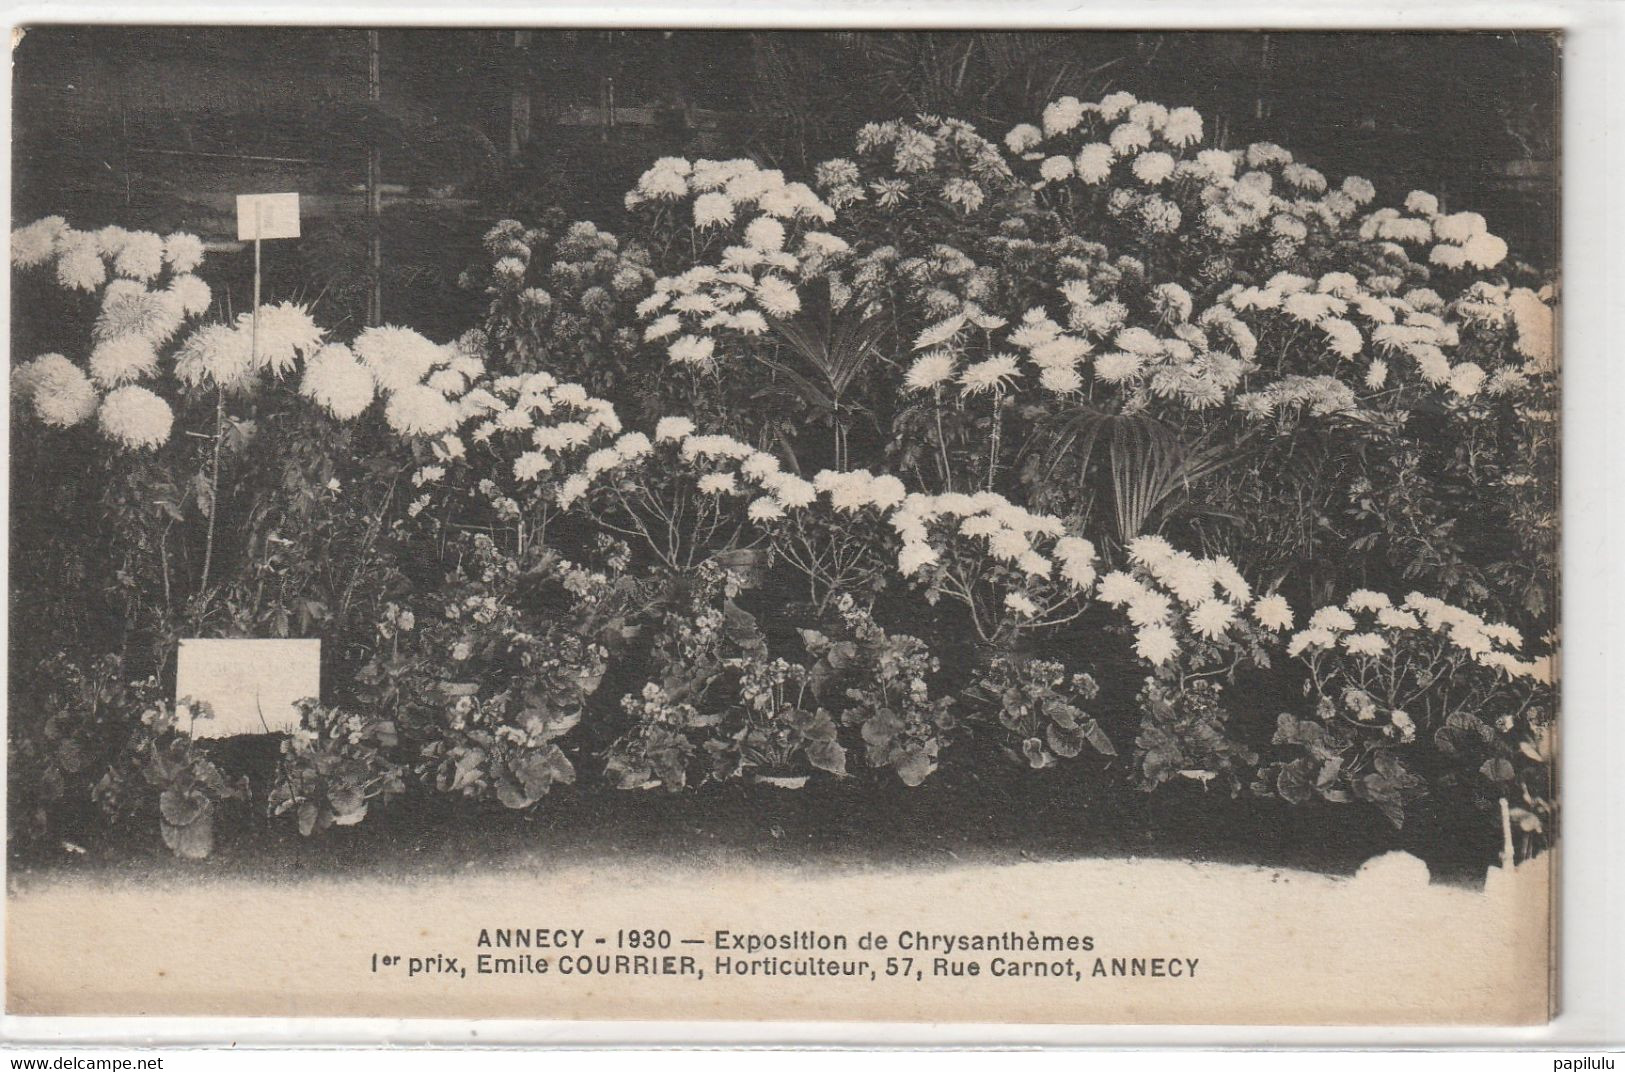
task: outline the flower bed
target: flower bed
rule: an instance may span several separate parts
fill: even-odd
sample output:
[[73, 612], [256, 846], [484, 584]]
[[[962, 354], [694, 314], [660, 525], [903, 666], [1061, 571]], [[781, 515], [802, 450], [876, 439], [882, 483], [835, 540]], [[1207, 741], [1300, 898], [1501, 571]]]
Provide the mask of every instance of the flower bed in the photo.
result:
[[[657, 160], [628, 195], [622, 236], [585, 224], [500, 222], [464, 281], [490, 299], [484, 319], [443, 344], [399, 325], [339, 336], [296, 300], [225, 316], [197, 239], [41, 220], [12, 233], [19, 332], [36, 355], [13, 370], [14, 480], [14, 632], [10, 787], [14, 838], [57, 836], [107, 817], [149, 817], [177, 853], [205, 856], [220, 821], [291, 821], [304, 836], [362, 823], [404, 799], [469, 815], [534, 811], [583, 779], [637, 793], [704, 792], [709, 783], [743, 782], [766, 794], [878, 781], [919, 788], [946, 767], [1126, 785], [1148, 793], [1249, 799], [1266, 807], [1359, 809], [1398, 829], [1431, 794], [1510, 825], [1525, 856], [1552, 838], [1556, 541], [1555, 295], [1478, 217], [1416, 190], [1389, 206], [1358, 176], [1335, 183], [1278, 145], [1207, 146], [1201, 115], [1114, 93], [1095, 103], [1063, 98], [995, 143], [959, 120], [920, 117], [862, 128], [851, 153], [798, 182], [749, 161]], [[168, 714], [180, 636], [305, 636], [324, 640], [324, 685], [275, 764], [233, 769], [227, 749], [177, 735]]]

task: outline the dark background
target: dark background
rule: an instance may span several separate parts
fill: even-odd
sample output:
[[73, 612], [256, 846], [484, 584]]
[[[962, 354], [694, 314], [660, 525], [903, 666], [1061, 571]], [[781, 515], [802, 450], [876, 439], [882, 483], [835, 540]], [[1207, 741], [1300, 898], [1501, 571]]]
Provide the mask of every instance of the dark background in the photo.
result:
[[[378, 31], [379, 100], [369, 101], [369, 33], [364, 29], [35, 26], [14, 52], [14, 220], [57, 212], [79, 227], [187, 228], [216, 243], [234, 240], [234, 194], [293, 189], [304, 195], [304, 238], [267, 247], [268, 298], [314, 298], [327, 325], [365, 320], [368, 156], [377, 147], [382, 171], [383, 318], [440, 334], [470, 324], [477, 298], [455, 284], [490, 221], [552, 205], [615, 230], [624, 191], [658, 155], [751, 156], [805, 178], [817, 161], [850, 152], [852, 135], [863, 122], [920, 112], [964, 116], [995, 140], [1066, 92], [1091, 100], [1115, 89], [1203, 112], [1209, 141], [1226, 147], [1273, 140], [1336, 179], [1353, 172], [1376, 181], [1381, 202], [1397, 202], [1412, 187], [1438, 192], [1448, 208], [1480, 210], [1520, 257], [1544, 266], [1555, 262], [1559, 37], [1535, 33], [1378, 33], [538, 31], [389, 29]], [[246, 304], [248, 257], [212, 256], [210, 281]]]

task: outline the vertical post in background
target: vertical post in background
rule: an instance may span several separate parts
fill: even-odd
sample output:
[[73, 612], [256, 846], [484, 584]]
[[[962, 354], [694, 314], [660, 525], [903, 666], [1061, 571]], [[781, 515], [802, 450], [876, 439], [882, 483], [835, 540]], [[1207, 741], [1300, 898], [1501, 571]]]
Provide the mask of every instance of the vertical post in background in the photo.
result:
[[367, 213], [369, 226], [367, 320], [369, 326], [382, 324], [381, 187], [381, 130], [378, 103], [380, 99], [380, 54], [379, 31], [368, 29], [368, 95], [370, 119], [367, 176]]
[[532, 30], [514, 30], [513, 34], [512, 51], [510, 56], [511, 70], [509, 159], [517, 159], [530, 140], [532, 108], [529, 59], [528, 52], [531, 42]]
[[251, 358], [256, 367], [258, 354], [257, 345], [258, 312], [261, 304], [261, 244], [264, 227], [264, 210], [263, 203], [255, 201], [254, 254], [254, 275], [251, 318]]

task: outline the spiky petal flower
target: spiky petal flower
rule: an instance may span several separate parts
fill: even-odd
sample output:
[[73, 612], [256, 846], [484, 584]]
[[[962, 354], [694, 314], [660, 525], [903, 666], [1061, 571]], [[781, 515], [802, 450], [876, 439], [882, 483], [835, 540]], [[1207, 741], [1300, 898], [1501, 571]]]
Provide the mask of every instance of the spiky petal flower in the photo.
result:
[[306, 363], [300, 393], [325, 408], [336, 418], [347, 421], [358, 416], [373, 402], [376, 387], [372, 373], [357, 360], [349, 348], [341, 344], [331, 344], [321, 348]]
[[391, 395], [385, 413], [386, 421], [397, 433], [407, 436], [437, 436], [453, 431], [459, 423], [459, 412], [457, 406], [431, 387], [419, 383], [395, 390]]

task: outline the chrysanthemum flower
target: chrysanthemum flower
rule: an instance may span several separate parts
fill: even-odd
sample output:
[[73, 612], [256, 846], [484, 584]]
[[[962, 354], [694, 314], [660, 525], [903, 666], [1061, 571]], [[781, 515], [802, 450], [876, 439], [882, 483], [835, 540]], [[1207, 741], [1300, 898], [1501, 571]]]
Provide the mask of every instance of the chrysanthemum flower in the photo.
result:
[[1005, 136], [1005, 145], [1010, 152], [1017, 155], [1025, 153], [1037, 147], [1043, 141], [1043, 134], [1036, 125], [1022, 123], [1012, 128]]
[[1334, 647], [1337, 641], [1336, 635], [1328, 629], [1320, 628], [1310, 628], [1295, 634], [1288, 643], [1287, 654], [1293, 657], [1299, 656], [1310, 648], [1319, 647]]
[[1235, 609], [1230, 603], [1220, 600], [1207, 600], [1197, 605], [1187, 616], [1187, 621], [1195, 633], [1209, 640], [1216, 640], [1222, 637], [1235, 620]]
[[58, 239], [69, 230], [66, 222], [61, 216], [47, 216], [23, 227], [13, 230], [11, 234], [11, 256], [13, 266], [23, 268], [35, 267], [48, 261], [56, 251]]
[[1353, 633], [1342, 637], [1342, 645], [1352, 654], [1370, 656], [1378, 656], [1389, 647], [1387, 640], [1379, 634], [1367, 633]]
[[1030, 619], [1038, 614], [1039, 608], [1031, 599], [1021, 592], [1011, 592], [1006, 595], [1004, 603], [1006, 609], [1020, 617]]
[[1081, 181], [1090, 185], [1098, 185], [1109, 177], [1116, 153], [1112, 146], [1104, 143], [1092, 143], [1082, 147], [1074, 159], [1073, 166], [1076, 174]]
[[695, 426], [692, 420], [684, 417], [663, 417], [656, 423], [655, 438], [658, 442], [676, 441], [686, 438], [694, 433]]
[[810, 505], [817, 498], [817, 490], [812, 482], [788, 473], [780, 473], [768, 485], [775, 498], [787, 508], [803, 508]]
[[53, 427], [70, 427], [81, 423], [95, 412], [99, 401], [98, 393], [85, 373], [62, 354], [45, 354], [19, 367], [13, 374], [13, 389], [19, 397], [29, 400], [40, 420]]
[[927, 543], [921, 540], [906, 540], [899, 552], [898, 567], [903, 576], [913, 577], [924, 566], [936, 563], [939, 557], [937, 552]]
[[1160, 624], [1151, 624], [1137, 630], [1135, 649], [1138, 656], [1156, 665], [1160, 665], [1177, 655], [1179, 648], [1174, 634], [1168, 626]]
[[1367, 589], [1357, 589], [1349, 594], [1344, 603], [1345, 608], [1354, 612], [1379, 611], [1391, 606], [1391, 599], [1384, 593]]
[[158, 276], [163, 270], [165, 247], [164, 239], [151, 232], [141, 231], [128, 234], [114, 257], [113, 269], [119, 275], [144, 281], [148, 281]]
[[183, 274], [174, 277], [165, 290], [177, 304], [185, 317], [199, 317], [208, 310], [212, 301], [211, 291], [207, 283], [195, 275]]
[[459, 422], [458, 408], [437, 391], [423, 384], [412, 384], [393, 391], [386, 406], [385, 417], [390, 427], [403, 436], [436, 436], [455, 430]]
[[341, 344], [331, 344], [321, 348], [306, 363], [300, 393], [325, 408], [338, 419], [349, 420], [358, 416], [374, 401], [375, 385], [372, 374], [356, 359], [349, 348]]
[[1293, 616], [1290, 606], [1285, 598], [1278, 594], [1270, 594], [1258, 600], [1252, 610], [1253, 617], [1262, 626], [1273, 631], [1279, 631], [1291, 628], [1293, 623]]
[[1179, 107], [1170, 110], [1162, 125], [1161, 134], [1164, 139], [1175, 146], [1183, 147], [1195, 144], [1201, 141], [1203, 136], [1203, 118], [1196, 109], [1189, 107]]
[[98, 343], [89, 357], [89, 373], [100, 386], [107, 387], [127, 383], [149, 376], [157, 370], [158, 356], [152, 341], [137, 335], [124, 335]]
[[715, 341], [709, 337], [686, 335], [673, 342], [667, 351], [672, 362], [680, 364], [705, 365], [713, 359], [715, 348]]
[[905, 374], [905, 386], [911, 390], [928, 390], [938, 387], [952, 377], [956, 368], [956, 361], [951, 352], [944, 350], [932, 350], [917, 357]]
[[1148, 185], [1159, 185], [1172, 176], [1175, 166], [1174, 158], [1168, 153], [1158, 151], [1142, 153], [1135, 157], [1131, 169], [1136, 178]]
[[1420, 628], [1420, 623], [1415, 614], [1409, 611], [1389, 606], [1379, 609], [1377, 613], [1377, 621], [1385, 627], [1402, 630], [1410, 630]]
[[1114, 121], [1129, 111], [1138, 101], [1134, 95], [1125, 91], [1117, 91], [1103, 97], [1099, 103], [1099, 108], [1103, 118], [1109, 121]]
[[[321, 345], [325, 332], [315, 324], [306, 307], [289, 302], [260, 306], [257, 325], [249, 312], [238, 316], [238, 329], [251, 337], [255, 344], [255, 357], [260, 366], [279, 376], [291, 370], [299, 358], [315, 353]], [[443, 359], [437, 354], [436, 362]]]
[[194, 272], [201, 264], [206, 252], [203, 242], [195, 235], [184, 232], [174, 232], [164, 238], [164, 258], [175, 275], [183, 275]]
[[81, 232], [68, 231], [58, 240], [57, 278], [59, 285], [68, 289], [94, 291], [106, 281], [107, 270], [94, 235]]
[[781, 319], [795, 316], [801, 310], [801, 300], [793, 284], [777, 275], [766, 275], [756, 282], [755, 297], [757, 302], [768, 315]]
[[392, 392], [420, 384], [433, 368], [445, 363], [446, 356], [440, 347], [414, 330], [404, 327], [387, 325], [367, 328], [354, 341], [354, 352], [373, 375], [381, 389]]
[[1082, 376], [1075, 368], [1068, 366], [1052, 366], [1042, 369], [1040, 376], [1040, 384], [1047, 390], [1057, 394], [1070, 394], [1081, 390], [1083, 386]]
[[966, 394], [977, 394], [991, 391], [1002, 392], [1021, 375], [1016, 356], [1009, 354], [998, 354], [966, 368], [959, 380]]
[[1108, 144], [1119, 155], [1126, 156], [1149, 147], [1152, 143], [1152, 133], [1148, 128], [1132, 123], [1123, 123], [1114, 127], [1108, 137]]
[[97, 417], [103, 434], [128, 449], [141, 450], [157, 447], [168, 441], [173, 423], [173, 413], [167, 402], [146, 388], [127, 384], [114, 390], [104, 398]]
[[1072, 161], [1069, 157], [1062, 155], [1053, 155], [1046, 158], [1040, 165], [1040, 178], [1046, 182], [1059, 182], [1071, 177], [1074, 172]]
[[1340, 607], [1326, 606], [1315, 611], [1309, 622], [1309, 629], [1336, 632], [1352, 630], [1356, 625], [1355, 621], [1349, 613]]
[[252, 362], [249, 335], [229, 325], [216, 323], [201, 326], [188, 335], [175, 354], [175, 374], [189, 386], [196, 387], [206, 384], [232, 390], [246, 386], [256, 371]]

